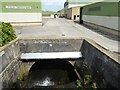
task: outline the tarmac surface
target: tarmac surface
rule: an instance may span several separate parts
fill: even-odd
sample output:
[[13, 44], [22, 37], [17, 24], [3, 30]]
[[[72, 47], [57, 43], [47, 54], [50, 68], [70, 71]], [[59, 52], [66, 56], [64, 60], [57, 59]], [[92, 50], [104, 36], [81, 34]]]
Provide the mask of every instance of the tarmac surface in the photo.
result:
[[39, 38], [48, 39], [53, 38], [53, 39], [57, 38], [58, 39], [62, 39], [60, 38], [67, 39], [65, 38], [70, 39], [68, 38], [73, 39], [88, 38], [93, 40], [100, 45], [106, 49], [114, 52], [118, 52], [120, 51], [118, 47], [119, 47], [120, 42], [119, 42], [116, 40], [114, 40], [98, 33], [93, 30], [87, 28], [79, 24], [74, 22], [75, 21], [65, 19], [63, 18], [57, 18], [53, 19], [47, 18], [43, 18], [43, 23], [42, 21], [43, 25], [42, 26], [40, 25], [33, 25], [27, 26], [29, 25], [25, 26], [26, 25], [22, 26], [14, 26], [14, 28], [16, 32], [17, 37], [20, 38]]

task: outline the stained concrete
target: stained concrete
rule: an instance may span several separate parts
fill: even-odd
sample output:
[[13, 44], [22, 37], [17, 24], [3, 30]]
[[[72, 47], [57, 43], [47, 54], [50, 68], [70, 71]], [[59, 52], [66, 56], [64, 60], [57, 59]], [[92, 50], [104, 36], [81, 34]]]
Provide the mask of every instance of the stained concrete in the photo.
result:
[[19, 40], [20, 46], [20, 51], [23, 53], [34, 53], [49, 52], [70, 52], [74, 51], [72, 52], [78, 51], [78, 53], [81, 47], [82, 43], [83, 40], [81, 39], [69, 39], [71, 40], [67, 39], [21, 39]]
[[[5, 88], [8, 88], [17, 78], [19, 71], [21, 67], [21, 62], [19, 57], [21, 54], [22, 53], [29, 53], [48, 52], [63, 52], [71, 51], [69, 52], [76, 51], [81, 51], [83, 56], [84, 61], [86, 61], [89, 69], [92, 75], [95, 79], [97, 81], [99, 81], [98, 84], [99, 87], [107, 87], [112, 86], [110, 87], [120, 88], [118, 84], [119, 84], [120, 76], [120, 66], [119, 55], [116, 53], [111, 52], [100, 46], [100, 45], [93, 41], [88, 39], [18, 39], [11, 42], [11, 43], [3, 47], [2, 48], [0, 51], [1, 55], [0, 60], [0, 67], [3, 67], [1, 68], [0, 77], [0, 81], [2, 82], [2, 86]], [[34, 64], [34, 62], [32, 63], [26, 63], [26, 67], [29, 71], [30, 67]], [[80, 61], [82, 60], [77, 60], [76, 62], [78, 66], [80, 66], [81, 62]], [[78, 72], [80, 68], [78, 67]]]
[[[80, 75], [81, 72], [79, 72], [81, 68], [82, 67], [80, 67], [83, 62], [86, 62], [89, 70], [91, 73], [93, 78], [97, 83], [98, 88], [120, 88], [119, 81], [120, 83], [120, 64], [119, 57], [110, 52], [106, 50], [103, 49], [93, 42], [92, 43], [88, 41], [85, 41], [85, 39], [80, 50], [82, 52], [84, 60], [82, 61], [76, 61], [76, 63], [78, 67], [78, 69], [77, 69]], [[105, 55], [108, 53], [110, 55]], [[114, 55], [114, 57], [112, 56]]]
[[118, 47], [119, 47], [120, 42], [116, 41], [118, 40], [113, 40], [110, 38], [109, 38], [103, 34], [96, 33], [94, 29], [90, 29], [83, 26], [77, 23], [75, 23], [71, 20], [63, 19], [65, 18], [59, 18], [53, 19], [47, 18], [49, 19], [43, 19], [43, 26], [38, 25], [36, 26], [26, 26], [14, 27], [14, 28], [16, 32], [18, 37], [21, 38], [34, 38], [51, 39], [49, 38], [54, 39], [73, 39], [88, 38], [93, 40], [102, 46], [106, 49], [114, 52], [118, 52], [120, 51]]
[[20, 70], [21, 62], [17, 60], [19, 60], [20, 53], [20, 49], [19, 44], [17, 39], [11, 42], [7, 45], [1, 48], [0, 53], [0, 63], [1, 61], [0, 66], [0, 82], [1, 86], [0, 89], [3, 88], [7, 88], [11, 86], [13, 82], [15, 82], [17, 79], [18, 74]]

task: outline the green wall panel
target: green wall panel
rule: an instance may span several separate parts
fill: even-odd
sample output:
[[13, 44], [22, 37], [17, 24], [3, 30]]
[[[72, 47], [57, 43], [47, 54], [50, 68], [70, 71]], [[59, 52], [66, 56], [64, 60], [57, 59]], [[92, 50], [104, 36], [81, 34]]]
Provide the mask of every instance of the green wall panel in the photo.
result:
[[0, 0], [0, 12], [2, 12], [2, 2]]
[[3, 2], [41, 2], [41, 0], [0, 0]]
[[[120, 18], [120, 2], [119, 0], [118, 7], [118, 15]], [[120, 22], [120, 21], [119, 20], [119, 22]]]
[[120, 3], [116, 2], [98, 2], [100, 3], [96, 3], [89, 5], [83, 7], [83, 15], [88, 15], [101, 16], [116, 16], [114, 17], [120, 16], [118, 10], [118, 8], [120, 5], [119, 6]]
[[[9, 13], [41, 13], [42, 12], [41, 7], [41, 2], [2, 2], [2, 12], [0, 9], [0, 12]], [[22, 9], [18, 8], [20, 9], [16, 8], [17, 9], [13, 8], [6, 8], [6, 6], [15, 6], [20, 7], [18, 6], [23, 7], [29, 6], [33, 8], [29, 9], [25, 9], [21, 8]]]

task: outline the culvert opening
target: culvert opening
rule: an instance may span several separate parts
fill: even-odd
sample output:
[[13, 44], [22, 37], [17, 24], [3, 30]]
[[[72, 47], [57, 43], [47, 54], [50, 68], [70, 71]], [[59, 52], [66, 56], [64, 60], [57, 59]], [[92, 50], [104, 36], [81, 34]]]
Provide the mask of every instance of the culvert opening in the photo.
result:
[[28, 78], [27, 77], [25, 88], [37, 88], [44, 87], [63, 88], [68, 87], [77, 88], [75, 84], [75, 81], [78, 80], [78, 77], [75, 71], [75, 69], [69, 61], [61, 60], [41, 60], [43, 61], [38, 61], [34, 64], [33, 65], [30, 69], [29, 71]]
[[[28, 77], [27, 76], [29, 68], [35, 62], [27, 59], [24, 60], [28, 60], [25, 63], [20, 61], [22, 61], [19, 55], [23, 54], [24, 53], [30, 53], [35, 54], [33, 53], [50, 52], [62, 52], [81, 51], [83, 54], [84, 59], [87, 65], [88, 66], [84, 65], [82, 62], [83, 65], [81, 65], [81, 60], [79, 61], [74, 61], [78, 64], [77, 65], [78, 68], [75, 67], [81, 79], [77, 81], [77, 86], [81, 88], [91, 87], [95, 87], [96, 89], [96, 85], [99, 88], [108, 87], [108, 88], [112, 87], [110, 86], [119, 88], [118, 83], [119, 78], [118, 73], [120, 72], [116, 72], [119, 70], [119, 64], [118, 60], [115, 57], [116, 57], [116, 56], [115, 52], [111, 57], [112, 53], [113, 52], [109, 52], [100, 47], [94, 42], [90, 40], [78, 40], [74, 39], [68, 40], [61, 40], [63, 39], [57, 40], [58, 39], [52, 40], [41, 40], [37, 39], [33, 40], [34, 39], [28, 40], [21, 40], [13, 42], [13, 45], [9, 44], [1, 53], [3, 57], [2, 59], [3, 63], [1, 63], [3, 67], [2, 68], [3, 70], [1, 74], [2, 76], [2, 84], [4, 85], [3, 88], [8, 88], [10, 84], [12, 84], [13, 82], [13, 88], [16, 88], [16, 90], [23, 87], [21, 83], [24, 83], [24, 80], [27, 87], [27, 85], [30, 87], [33, 87], [34, 89], [34, 85], [32, 86], [31, 85], [29, 86], [28, 83], [30, 81]], [[26, 83], [24, 76], [28, 78]], [[38, 54], [38, 59], [41, 60], [41, 58]], [[51, 80], [50, 79], [46, 78], [47, 82]], [[30, 69], [31, 73], [35, 70], [33, 68], [33, 71], [31, 70]], [[52, 55], [48, 55], [47, 60], [50, 56]], [[15, 81], [15, 85], [13, 81], [13, 80], [16, 79]], [[56, 85], [54, 84], [50, 85], [47, 86], [49, 86]], [[24, 63], [25, 67], [22, 66]], [[59, 84], [55, 86], [62, 85], [60, 84]], [[57, 60], [55, 56], [54, 58]], [[29, 72], [29, 76], [30, 78], [30, 74]], [[11, 52], [12, 50], [13, 52], [13, 53]], [[115, 56], [114, 58], [114, 54], [115, 54]], [[37, 59], [35, 58], [34, 58], [35, 60]], [[97, 62], [100, 61], [100, 63]], [[24, 70], [25, 68], [26, 70], [26, 71]], [[88, 72], [88, 73], [85, 72], [89, 71]], [[16, 60], [11, 60], [14, 59]], [[91, 84], [92, 81], [92, 86]], [[6, 66], [7, 64], [7, 68]], [[114, 79], [113, 77], [114, 75]]]

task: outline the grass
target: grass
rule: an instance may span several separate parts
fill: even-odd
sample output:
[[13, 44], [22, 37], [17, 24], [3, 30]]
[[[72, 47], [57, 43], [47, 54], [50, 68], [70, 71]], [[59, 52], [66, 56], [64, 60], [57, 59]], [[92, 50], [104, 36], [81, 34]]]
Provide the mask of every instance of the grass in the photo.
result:
[[45, 16], [50, 16], [52, 14], [60, 14], [58, 12], [48, 11], [42, 11], [42, 15]]

